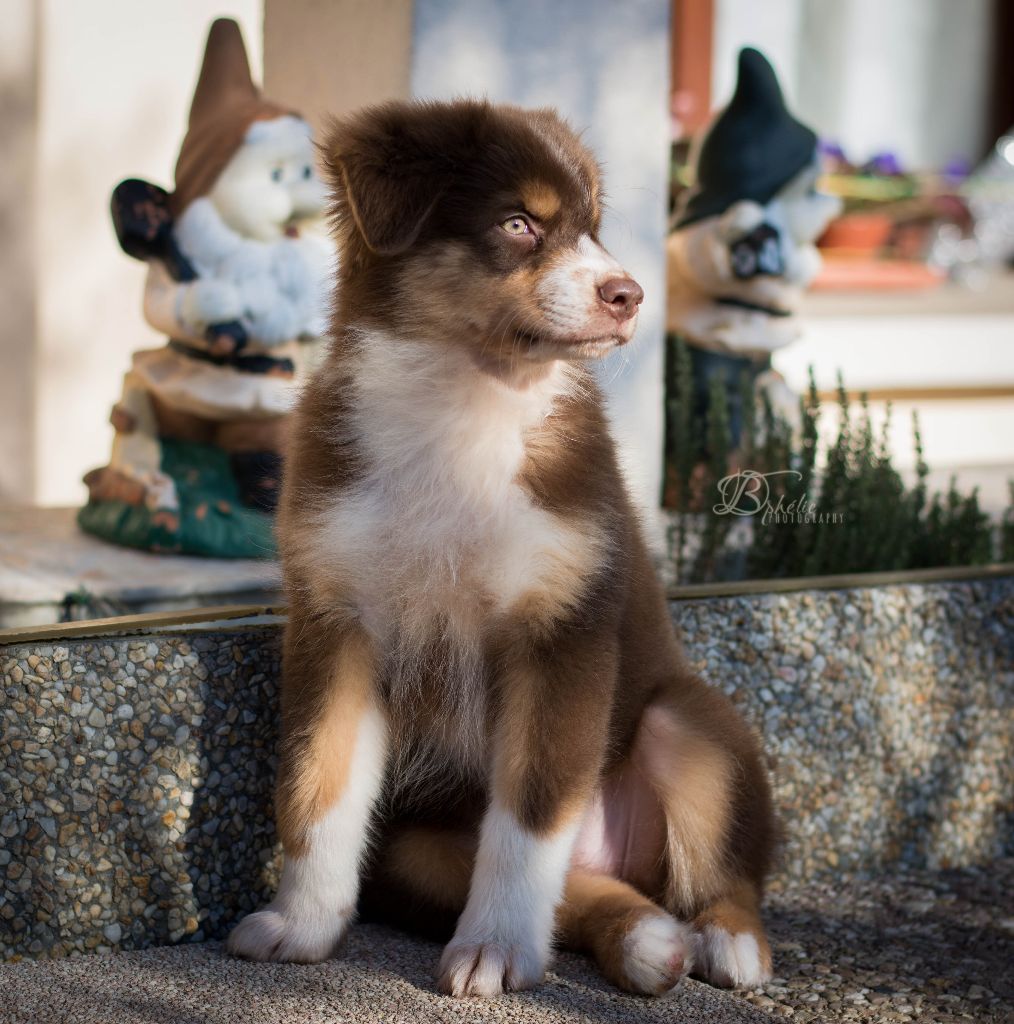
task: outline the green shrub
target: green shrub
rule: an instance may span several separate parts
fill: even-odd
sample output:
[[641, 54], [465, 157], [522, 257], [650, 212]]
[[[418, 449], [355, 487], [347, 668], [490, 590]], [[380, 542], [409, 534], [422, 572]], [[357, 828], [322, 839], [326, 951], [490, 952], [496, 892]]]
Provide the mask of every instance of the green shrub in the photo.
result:
[[1002, 562], [1014, 562], [1014, 480], [1008, 484], [1009, 489], [1010, 503], [1004, 514], [1000, 530], [1000, 545], [1001, 549], [1000, 558]]
[[[915, 482], [908, 486], [893, 465], [887, 439], [891, 411], [880, 435], [875, 436], [865, 395], [858, 418], [854, 418], [842, 380], [838, 386], [839, 425], [837, 435], [826, 451], [822, 469], [818, 470], [818, 397], [811, 369], [807, 393], [801, 398], [798, 431], [775, 412], [766, 393], [757, 393], [745, 379], [742, 385], [743, 425], [739, 448], [732, 452], [725, 390], [716, 384], [711, 390], [711, 406], [706, 424], [692, 421], [690, 358], [684, 341], [675, 338], [669, 362], [667, 386], [667, 497], [675, 512], [669, 539], [677, 577], [682, 583], [735, 578], [773, 578], [985, 564], [995, 556], [1014, 561], [1014, 499], [996, 530], [979, 506], [977, 489], [962, 495], [953, 479], [946, 494], [928, 495], [927, 474], [917, 416], [913, 415], [913, 435], [917, 456]], [[743, 469], [765, 474], [770, 507], [798, 509], [788, 519], [762, 521], [760, 514], [749, 517], [752, 527], [742, 551], [729, 550], [726, 546], [738, 516], [713, 512], [722, 479]]]

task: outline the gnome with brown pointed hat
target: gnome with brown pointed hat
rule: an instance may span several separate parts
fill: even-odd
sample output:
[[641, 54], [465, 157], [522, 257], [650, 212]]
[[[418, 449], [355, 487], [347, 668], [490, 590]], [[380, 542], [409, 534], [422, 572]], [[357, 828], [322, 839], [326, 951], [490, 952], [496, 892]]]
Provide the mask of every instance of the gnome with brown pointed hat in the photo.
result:
[[82, 528], [116, 542], [145, 549], [225, 556], [255, 556], [272, 554], [271, 518], [279, 480], [283, 436], [298, 379], [313, 346], [326, 332], [328, 295], [333, 275], [333, 249], [321, 224], [326, 191], [315, 170], [310, 126], [293, 112], [264, 98], [253, 82], [237, 22], [219, 18], [211, 28], [170, 195], [153, 184], [129, 179], [115, 189], [112, 204], [113, 221], [124, 250], [149, 264], [143, 310], [148, 323], [169, 336], [167, 346], [135, 353], [111, 421], [116, 431], [110, 464], [85, 476], [91, 499], [78, 515]]

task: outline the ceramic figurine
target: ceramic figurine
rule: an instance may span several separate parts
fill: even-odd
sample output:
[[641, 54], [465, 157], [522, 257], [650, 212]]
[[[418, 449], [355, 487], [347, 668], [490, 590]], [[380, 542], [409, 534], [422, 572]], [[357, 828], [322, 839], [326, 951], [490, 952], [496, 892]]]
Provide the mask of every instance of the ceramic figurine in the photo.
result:
[[310, 126], [297, 115], [264, 98], [252, 81], [239, 26], [222, 18], [212, 25], [170, 194], [146, 181], [126, 180], [113, 192], [113, 221], [123, 249], [148, 263], [143, 312], [148, 323], [169, 337], [166, 346], [135, 353], [111, 420], [116, 431], [110, 464], [85, 476], [91, 498], [78, 517], [82, 528], [118, 543], [154, 550], [225, 556], [261, 556], [273, 554], [271, 523], [279, 482], [282, 442], [298, 379], [309, 361], [310, 349], [326, 332], [329, 292], [334, 276], [333, 248], [322, 223], [327, 192], [316, 172]]
[[772, 396], [775, 406], [795, 405], [782, 379], [770, 369], [771, 353], [794, 340], [800, 332], [797, 314], [803, 293], [822, 266], [815, 242], [841, 207], [839, 198], [818, 192], [816, 185], [820, 170], [817, 136], [788, 112], [775, 73], [765, 57], [753, 48], [740, 51], [736, 90], [731, 101], [706, 132], [696, 160], [696, 183], [680, 197], [674, 230], [668, 241], [668, 328], [671, 335], [684, 338], [690, 351], [694, 377], [695, 415], [705, 417], [712, 377], [719, 374], [726, 382], [734, 446], [741, 428], [741, 381], [744, 373]]

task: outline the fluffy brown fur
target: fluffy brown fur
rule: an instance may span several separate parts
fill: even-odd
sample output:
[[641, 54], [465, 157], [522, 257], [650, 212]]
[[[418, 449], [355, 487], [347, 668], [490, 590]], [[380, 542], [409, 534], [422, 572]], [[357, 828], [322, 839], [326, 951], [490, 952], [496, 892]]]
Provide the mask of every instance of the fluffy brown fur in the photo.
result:
[[278, 527], [290, 606], [284, 658], [282, 759], [277, 815], [289, 873], [273, 906], [243, 922], [229, 941], [235, 953], [266, 959], [318, 959], [329, 954], [349, 918], [360, 857], [368, 857], [366, 896], [373, 906], [462, 916], [439, 970], [443, 991], [485, 995], [538, 982], [547, 959], [553, 911], [562, 941], [592, 952], [610, 980], [635, 991], [662, 993], [692, 967], [719, 984], [757, 983], [771, 968], [758, 907], [775, 837], [768, 785], [757, 742], [730, 703], [687, 668], [618, 467], [596, 383], [584, 362], [631, 340], [641, 290], [597, 244], [601, 205], [598, 167], [570, 129], [553, 113], [461, 101], [453, 104], [388, 104], [333, 127], [325, 152], [335, 189], [335, 225], [341, 252], [334, 346], [327, 363], [308, 386], [294, 424]]

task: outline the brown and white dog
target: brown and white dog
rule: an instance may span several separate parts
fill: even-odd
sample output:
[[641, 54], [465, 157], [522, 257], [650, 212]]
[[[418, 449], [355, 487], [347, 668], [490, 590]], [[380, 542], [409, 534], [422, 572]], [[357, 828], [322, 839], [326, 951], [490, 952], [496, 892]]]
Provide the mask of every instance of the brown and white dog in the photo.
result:
[[228, 939], [232, 953], [263, 960], [320, 961], [332, 953], [356, 912], [362, 872], [380, 900], [458, 916], [437, 973], [443, 992], [486, 996], [538, 984], [554, 940], [592, 952], [607, 978], [635, 993], [665, 993], [690, 969], [718, 984], [754, 986], [769, 976], [771, 957], [757, 909], [775, 835], [768, 785], [757, 742], [728, 701], [688, 670], [616, 462], [596, 382], [585, 363], [631, 340], [643, 291], [599, 244], [600, 174], [592, 156], [554, 112], [465, 102], [380, 105], [333, 128], [325, 150], [333, 181], [340, 264], [334, 350], [306, 390], [294, 427], [278, 527], [290, 607], [284, 654], [283, 735], [276, 815], [286, 857], [279, 893], [270, 906], [244, 919]]

